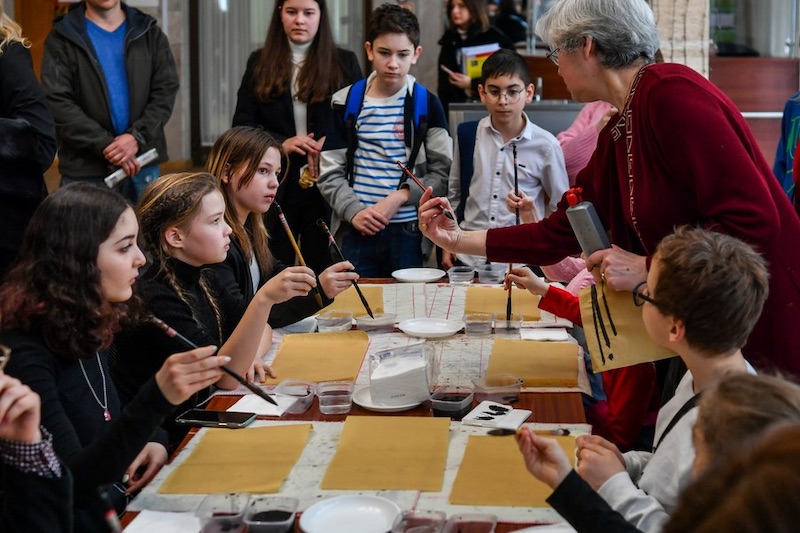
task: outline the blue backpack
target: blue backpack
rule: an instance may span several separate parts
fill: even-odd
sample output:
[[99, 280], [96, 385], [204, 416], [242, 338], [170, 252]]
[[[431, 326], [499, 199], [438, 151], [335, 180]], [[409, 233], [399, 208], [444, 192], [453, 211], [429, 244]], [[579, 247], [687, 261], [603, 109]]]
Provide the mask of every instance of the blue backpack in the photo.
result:
[[466, 202], [469, 195], [469, 190], [472, 177], [474, 170], [474, 159], [473, 155], [476, 142], [477, 128], [480, 121], [468, 121], [458, 125], [457, 130], [457, 139], [459, 151], [461, 198], [455, 214], [458, 222], [463, 221]]
[[[362, 108], [367, 83], [367, 79], [362, 79], [352, 85], [346, 99], [343, 118], [347, 142], [345, 170], [349, 185], [352, 187], [354, 183], [354, 155], [357, 144], [356, 122]], [[408, 162], [407, 167], [413, 171], [416, 159], [420, 149], [427, 135], [428, 127], [428, 91], [423, 85], [414, 82], [413, 99], [406, 98], [405, 111], [404, 115], [408, 116], [408, 106], [412, 104], [414, 129], [412, 137], [412, 148]], [[403, 173], [398, 187], [404, 183], [407, 178]]]

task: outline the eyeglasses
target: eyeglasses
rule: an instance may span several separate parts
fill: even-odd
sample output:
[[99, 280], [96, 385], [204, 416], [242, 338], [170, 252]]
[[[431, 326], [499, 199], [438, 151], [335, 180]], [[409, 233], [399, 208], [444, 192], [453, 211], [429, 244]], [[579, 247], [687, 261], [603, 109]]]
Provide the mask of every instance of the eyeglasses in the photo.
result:
[[509, 89], [505, 92], [502, 92], [496, 89], [488, 89], [485, 93], [490, 101], [493, 103], [498, 103], [502, 96], [506, 98], [507, 103], [512, 104], [517, 103], [525, 89]]
[[547, 59], [549, 59], [554, 65], [558, 66], [559, 64], [558, 53], [560, 52], [561, 48], [562, 47], [558, 47], [546, 54]]
[[633, 290], [633, 296], [634, 304], [638, 307], [643, 306], [645, 302], [649, 302], [653, 305], [658, 306], [658, 303], [654, 299], [649, 296], [649, 291], [647, 288], [647, 282], [642, 280]]
[[11, 354], [11, 349], [7, 346], [0, 344], [0, 372], [4, 369], [8, 362]]

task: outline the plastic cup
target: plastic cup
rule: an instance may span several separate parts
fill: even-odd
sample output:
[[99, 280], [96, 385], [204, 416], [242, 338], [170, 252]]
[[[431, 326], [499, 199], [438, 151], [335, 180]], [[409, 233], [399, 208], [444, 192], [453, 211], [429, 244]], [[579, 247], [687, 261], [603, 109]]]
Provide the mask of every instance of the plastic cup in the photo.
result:
[[201, 533], [214, 533], [219, 532], [238, 533], [244, 531], [243, 515], [251, 496], [245, 493], [215, 493], [207, 496], [203, 499], [195, 512], [201, 523]]
[[475, 387], [475, 396], [478, 401], [487, 400], [506, 404], [518, 401], [523, 381], [520, 377], [509, 373], [503, 373], [499, 374], [490, 374], [480, 378], [476, 378], [472, 380]]
[[353, 314], [351, 311], [332, 310], [321, 313], [316, 317], [318, 329], [319, 332], [323, 332], [346, 331], [351, 329], [352, 325]]
[[258, 496], [251, 499], [246, 511], [244, 519], [248, 533], [285, 533], [291, 530], [295, 520], [295, 515], [298, 505], [298, 499], [291, 497], [269, 496]]
[[454, 266], [448, 270], [449, 283], [453, 285], [467, 285], [472, 283], [474, 279], [474, 268], [469, 266]]
[[390, 333], [394, 331], [394, 326], [397, 320], [397, 315], [393, 313], [376, 313], [372, 319], [368, 314], [357, 316], [356, 319], [357, 330], [359, 330], [377, 333]]
[[432, 411], [435, 417], [449, 417], [453, 419], [459, 420], [464, 416], [471, 411], [474, 392], [472, 388], [463, 386], [445, 385], [437, 388], [430, 397]]
[[425, 510], [408, 510], [399, 515], [395, 521], [392, 528], [391, 533], [440, 533], [446, 521], [446, 515], [443, 511]]
[[458, 514], [450, 517], [444, 527], [443, 532], [446, 533], [494, 533], [497, 521], [497, 517], [492, 514], [472, 513], [474, 514]]
[[348, 413], [351, 409], [352, 405], [352, 399], [354, 387], [354, 383], [350, 381], [329, 381], [317, 383], [317, 395], [319, 399], [320, 413], [325, 414], [332, 415]]
[[286, 409], [286, 413], [295, 414], [304, 413], [310, 406], [313, 402], [316, 390], [316, 384], [307, 381], [292, 379], [285, 379], [275, 389], [276, 393], [294, 397], [296, 400], [290, 407]]
[[465, 324], [465, 335], [472, 336], [485, 337], [491, 335], [493, 322], [495, 315], [492, 313], [468, 313], [462, 316]]
[[483, 265], [476, 268], [478, 276], [479, 283], [484, 284], [498, 284], [504, 281], [506, 272], [508, 268], [508, 264], [498, 263], [492, 263]]
[[496, 315], [495, 320], [495, 333], [519, 333], [523, 320], [523, 315], [519, 314], [511, 314], [510, 320], [506, 320], [506, 313], [501, 313], [500, 315]]

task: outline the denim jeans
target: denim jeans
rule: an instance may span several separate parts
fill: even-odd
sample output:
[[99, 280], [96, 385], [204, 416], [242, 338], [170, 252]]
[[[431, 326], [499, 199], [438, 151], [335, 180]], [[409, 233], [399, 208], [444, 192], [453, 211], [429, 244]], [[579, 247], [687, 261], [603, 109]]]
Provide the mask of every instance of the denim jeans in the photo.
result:
[[[148, 185], [160, 177], [158, 164], [154, 163], [141, 168], [139, 172], [132, 177], [124, 180], [114, 188], [134, 205], [136, 205], [143, 194]], [[75, 182], [86, 182], [100, 186], [105, 187], [103, 180], [106, 176], [92, 177], [73, 177], [65, 175], [61, 177], [60, 187]]]
[[423, 260], [421, 248], [422, 236], [417, 226], [417, 221], [402, 223], [391, 223], [385, 229], [373, 236], [363, 236], [351, 226], [343, 225], [339, 232], [341, 246], [344, 257], [352, 263], [360, 276], [365, 277], [390, 277], [393, 270], [422, 266]]

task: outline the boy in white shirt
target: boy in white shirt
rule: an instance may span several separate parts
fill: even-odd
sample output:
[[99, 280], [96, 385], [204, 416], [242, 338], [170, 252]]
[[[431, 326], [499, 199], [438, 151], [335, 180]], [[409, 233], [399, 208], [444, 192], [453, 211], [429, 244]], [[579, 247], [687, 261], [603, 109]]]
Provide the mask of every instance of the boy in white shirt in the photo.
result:
[[[474, 149], [471, 154], [461, 154], [461, 147], [468, 145], [463, 138], [458, 140], [448, 182], [448, 198], [456, 214], [461, 228], [465, 230], [477, 230], [514, 225], [516, 221], [515, 215], [506, 209], [506, 195], [515, 189], [515, 171], [520, 195], [529, 197], [540, 220], [555, 209], [570, 184], [560, 144], [553, 135], [532, 123], [524, 111], [525, 105], [533, 100], [534, 92], [527, 63], [519, 54], [510, 50], [499, 50], [486, 59], [482, 68], [483, 83], [478, 86], [478, 94], [490, 113], [471, 129], [466, 123], [459, 128], [459, 134], [474, 136]], [[487, 262], [485, 257], [458, 254], [458, 261], [471, 266], [478, 266]], [[442, 259], [443, 266], [448, 268], [456, 262], [452, 253], [444, 251]], [[462, 167], [462, 161], [472, 156], [472, 175]]]

